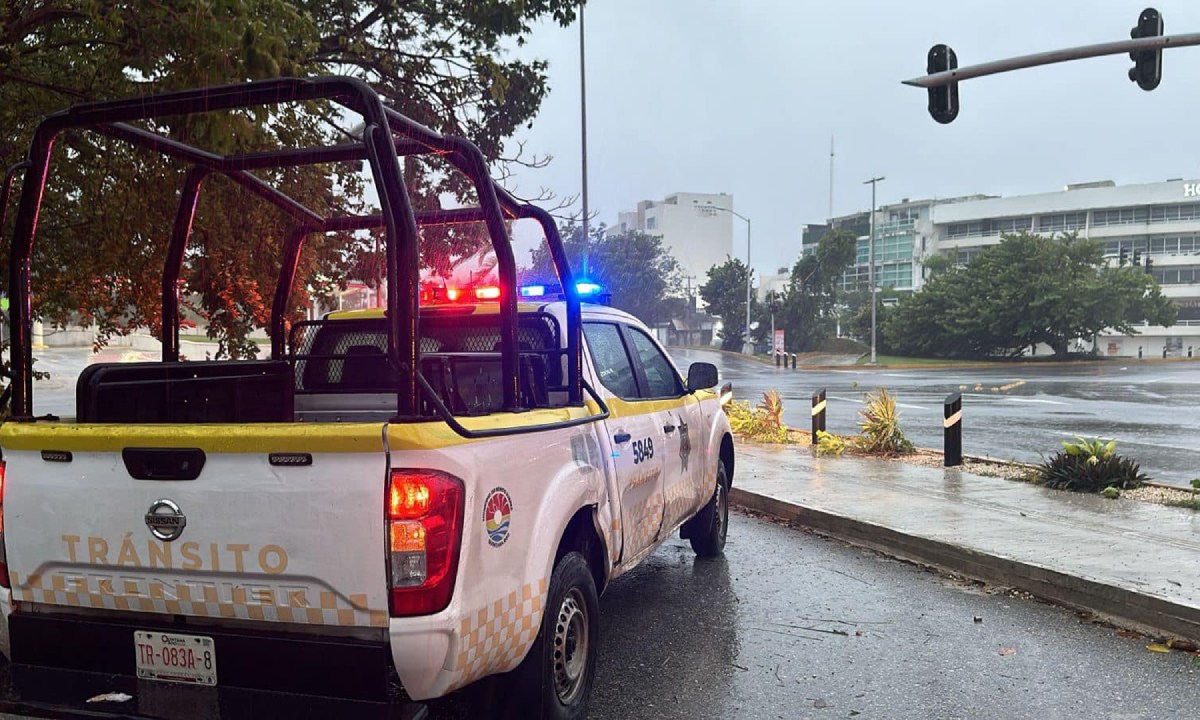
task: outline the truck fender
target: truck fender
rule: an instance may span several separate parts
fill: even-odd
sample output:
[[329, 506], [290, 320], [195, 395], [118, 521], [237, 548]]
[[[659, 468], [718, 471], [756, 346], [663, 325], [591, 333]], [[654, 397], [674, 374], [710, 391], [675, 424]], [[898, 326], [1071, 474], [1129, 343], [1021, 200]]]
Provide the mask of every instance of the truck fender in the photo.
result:
[[734, 474], [734, 464], [733, 437], [729, 422], [724, 412], [716, 411], [710, 415], [706, 414], [711, 418], [705, 446], [706, 451], [705, 464], [707, 477], [716, 478], [717, 463], [723, 459], [727, 464], [726, 469], [729, 480], [732, 485]]

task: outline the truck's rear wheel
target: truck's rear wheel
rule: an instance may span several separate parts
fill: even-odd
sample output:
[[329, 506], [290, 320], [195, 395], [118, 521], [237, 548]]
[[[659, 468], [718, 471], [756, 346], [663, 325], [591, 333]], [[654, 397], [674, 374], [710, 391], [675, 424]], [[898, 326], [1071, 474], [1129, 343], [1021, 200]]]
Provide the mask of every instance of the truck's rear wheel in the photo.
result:
[[701, 557], [714, 557], [722, 553], [725, 545], [728, 525], [728, 500], [729, 481], [724, 462], [718, 462], [717, 469], [716, 487], [709, 503], [696, 518], [698, 525], [690, 532], [689, 541], [694, 551]]
[[593, 576], [584, 555], [572, 551], [558, 561], [552, 574], [546, 604], [538, 637], [524, 660], [514, 673], [519, 689], [521, 717], [536, 717], [555, 720], [581, 719], [587, 717], [587, 704], [594, 678], [599, 627], [598, 597]]

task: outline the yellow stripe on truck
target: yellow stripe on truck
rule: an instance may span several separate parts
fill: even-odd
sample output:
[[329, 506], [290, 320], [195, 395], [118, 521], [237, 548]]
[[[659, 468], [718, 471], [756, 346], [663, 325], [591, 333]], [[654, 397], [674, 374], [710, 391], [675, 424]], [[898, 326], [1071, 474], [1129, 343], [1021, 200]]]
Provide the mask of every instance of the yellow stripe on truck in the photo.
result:
[[[615, 398], [604, 398], [610, 410], [611, 417], [615, 418], [632, 416], [681, 408], [685, 406], [687, 396], [654, 400], [642, 400], [632, 401]], [[589, 407], [595, 407], [589, 400]]]
[[52, 450], [110, 452], [129, 447], [197, 447], [209, 452], [226, 453], [299, 452], [324, 452], [343, 453], [383, 451], [381, 423], [320, 423], [204, 424], [147, 424], [143, 425], [111, 424], [37, 423], [6, 422], [0, 428], [0, 447], [17, 450]]
[[[81, 452], [116, 452], [128, 447], [194, 447], [217, 453], [308, 452], [347, 453], [383, 452], [382, 423], [271, 423], [231, 425], [223, 424], [169, 424], [135, 425], [7, 422], [0, 426], [0, 447], [16, 450], [57, 450]], [[388, 444], [392, 450], [445, 448], [474, 442], [457, 434], [442, 421], [388, 425]], [[574, 407], [457, 418], [462, 425], [472, 430], [524, 427], [567, 421], [593, 414], [588, 408]]]
[[[485, 430], [533, 426], [556, 423], [585, 417], [599, 413], [589, 402], [589, 407], [575, 407], [535, 410], [519, 413], [496, 413], [485, 416], [457, 418], [461, 425], [471, 430]], [[440, 449], [475, 442], [459, 435], [443, 422], [393, 424], [388, 426], [388, 443], [391, 450], [422, 449]]]

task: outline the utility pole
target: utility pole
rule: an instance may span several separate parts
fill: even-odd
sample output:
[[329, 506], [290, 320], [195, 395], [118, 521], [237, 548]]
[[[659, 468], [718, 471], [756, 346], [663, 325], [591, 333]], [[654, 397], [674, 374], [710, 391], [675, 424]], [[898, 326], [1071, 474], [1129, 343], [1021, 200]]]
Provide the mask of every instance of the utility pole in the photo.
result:
[[829, 180], [829, 201], [827, 222], [832, 230], [834, 186], [834, 163], [835, 159], [834, 136], [831, 134], [830, 153]]
[[875, 266], [874, 254], [876, 227], [875, 217], [876, 213], [876, 189], [877, 183], [887, 178], [880, 176], [863, 182], [872, 185], [872, 202], [870, 218], [869, 263], [869, 278], [871, 309], [871, 364], [876, 364], [877, 360], [876, 345], [876, 324], [877, 320]]
[[588, 278], [588, 253], [590, 241], [589, 226], [588, 181], [588, 172], [586, 90], [585, 51], [584, 8], [580, 4], [579, 11], [579, 25], [581, 112], [581, 120], [582, 212], [583, 241], [582, 246], [582, 278]]

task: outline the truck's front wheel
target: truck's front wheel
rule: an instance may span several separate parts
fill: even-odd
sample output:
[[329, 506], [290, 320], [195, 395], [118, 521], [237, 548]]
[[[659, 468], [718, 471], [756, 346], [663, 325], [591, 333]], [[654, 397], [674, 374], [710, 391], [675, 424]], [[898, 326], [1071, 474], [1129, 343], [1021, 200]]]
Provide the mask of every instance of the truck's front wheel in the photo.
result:
[[724, 462], [718, 462], [717, 469], [716, 487], [709, 504], [694, 519], [696, 526], [688, 530], [687, 536], [694, 551], [701, 557], [714, 557], [722, 553], [725, 545], [728, 525], [729, 481]]
[[593, 576], [585, 558], [579, 552], [571, 552], [562, 557], [555, 566], [551, 579], [539, 635], [529, 653], [515, 673], [519, 683], [523, 718], [532, 716], [556, 720], [581, 719], [587, 717], [587, 704], [594, 678], [599, 627], [598, 597]]

